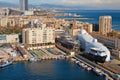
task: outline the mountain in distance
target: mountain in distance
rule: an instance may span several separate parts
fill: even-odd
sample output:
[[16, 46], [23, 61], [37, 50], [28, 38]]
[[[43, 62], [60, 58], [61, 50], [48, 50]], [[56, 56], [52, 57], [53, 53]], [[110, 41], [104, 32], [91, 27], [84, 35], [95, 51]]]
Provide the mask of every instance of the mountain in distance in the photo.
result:
[[[51, 8], [49, 9], [53, 8], [57, 8], [62, 9], [66, 8], [69, 9], [83, 9], [81, 10], [89, 9], [87, 10], [92, 9], [94, 9], [94, 7], [90, 6], [69, 6], [63, 5], [51, 4], [47, 3], [49, 4], [38, 4], [40, 5], [36, 4], [38, 5], [33, 4], [29, 4], [29, 8], [35, 7], [40, 8], [47, 8], [47, 9]], [[16, 3], [12, 3], [0, 1], [0, 7], [12, 7], [19, 8], [19, 4], [18, 3], [14, 4]]]
[[[72, 8], [70, 9], [79, 8], [84, 8], [82, 9], [87, 8], [89, 7], [85, 6], [68, 6], [62, 5], [50, 4], [42, 4], [38, 5], [34, 5], [34, 7], [47, 8], [62, 8], [60, 9], [67, 8]], [[32, 6], [33, 6], [33, 5], [32, 4]]]
[[0, 1], [0, 7], [20, 7], [16, 4], [5, 2]]
[[68, 6], [59, 5], [51, 4], [40, 4], [40, 7], [45, 8], [68, 8]]

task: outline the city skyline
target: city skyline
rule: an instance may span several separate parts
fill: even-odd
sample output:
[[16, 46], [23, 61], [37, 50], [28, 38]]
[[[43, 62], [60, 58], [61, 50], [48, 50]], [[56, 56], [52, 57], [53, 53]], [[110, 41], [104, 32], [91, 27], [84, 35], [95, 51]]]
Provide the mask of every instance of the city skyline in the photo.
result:
[[[112, 1], [114, 0], [74, 0], [76, 1], [70, 0], [59, 0], [61, 1], [55, 0], [47, 0], [47, 2], [44, 0], [29, 0], [29, 3], [34, 5], [43, 4], [53, 4], [57, 5], [72, 6], [85, 6], [83, 7], [87, 6], [86, 7], [90, 6], [90, 8], [99, 9], [119, 9], [120, 5], [119, 6], [120, 1], [118, 0]], [[6, 0], [2, 1], [4, 0], [0, 0], [2, 2], [7, 2], [17, 4], [19, 4], [19, 0], [9, 0], [11, 1]]]

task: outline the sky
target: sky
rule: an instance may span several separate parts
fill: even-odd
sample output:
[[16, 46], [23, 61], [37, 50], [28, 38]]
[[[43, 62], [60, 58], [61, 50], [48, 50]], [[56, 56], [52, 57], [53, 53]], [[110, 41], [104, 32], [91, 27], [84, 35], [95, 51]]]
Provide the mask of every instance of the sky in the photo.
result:
[[[103, 8], [108, 9], [120, 9], [120, 0], [29, 0], [29, 3], [32, 4], [46, 4], [44, 3], [51, 4], [59, 5], [74, 6], [88, 6], [100, 9], [105, 9]], [[0, 0], [0, 1], [5, 2], [15, 3], [18, 4], [19, 2], [19, 0]]]

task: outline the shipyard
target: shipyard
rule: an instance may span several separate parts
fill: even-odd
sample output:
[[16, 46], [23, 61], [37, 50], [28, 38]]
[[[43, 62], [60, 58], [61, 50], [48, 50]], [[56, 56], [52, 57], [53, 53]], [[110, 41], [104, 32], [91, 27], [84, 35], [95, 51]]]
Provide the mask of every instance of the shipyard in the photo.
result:
[[[120, 32], [116, 31], [112, 29], [112, 16], [107, 15], [105, 16], [99, 16], [99, 26], [97, 27], [91, 23], [87, 22], [82, 22], [78, 20], [94, 20], [94, 18], [91, 18], [81, 17], [81, 15], [73, 13], [74, 14], [68, 13], [59, 13], [59, 9], [58, 11], [47, 10], [32, 9], [29, 11], [27, 6], [24, 10], [21, 6], [19, 11], [19, 9], [0, 8], [0, 39], [0, 70], [4, 69], [11, 65], [14, 65], [14, 63], [25, 62], [33, 62], [33, 63], [50, 60], [67, 60], [71, 61], [81, 68], [82, 68], [98, 76], [103, 77], [104, 80], [120, 80]], [[62, 17], [60, 16], [68, 16], [68, 18], [59, 18], [57, 17]]]

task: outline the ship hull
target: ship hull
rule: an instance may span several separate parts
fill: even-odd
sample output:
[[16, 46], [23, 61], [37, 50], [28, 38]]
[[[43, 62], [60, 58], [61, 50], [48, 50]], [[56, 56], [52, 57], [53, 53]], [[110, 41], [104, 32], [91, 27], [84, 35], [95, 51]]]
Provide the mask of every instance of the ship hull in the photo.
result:
[[106, 59], [107, 56], [101, 56], [95, 55], [88, 53], [86, 53], [85, 56], [86, 57], [91, 60], [97, 62], [104, 63]]
[[8, 66], [12, 64], [12, 61], [9, 62], [2, 65], [0, 65], [0, 69]]
[[71, 50], [71, 48], [72, 50], [74, 46], [75, 45], [69, 42], [64, 42], [58, 39], [57, 38], [56, 43], [58, 43], [62, 46], [66, 48]]
[[101, 71], [98, 69], [94, 68], [93, 71], [96, 75], [101, 76], [103, 75]]
[[65, 42], [67, 43], [61, 42], [61, 45], [66, 48], [69, 49], [73, 49], [73, 44], [69, 43]]

